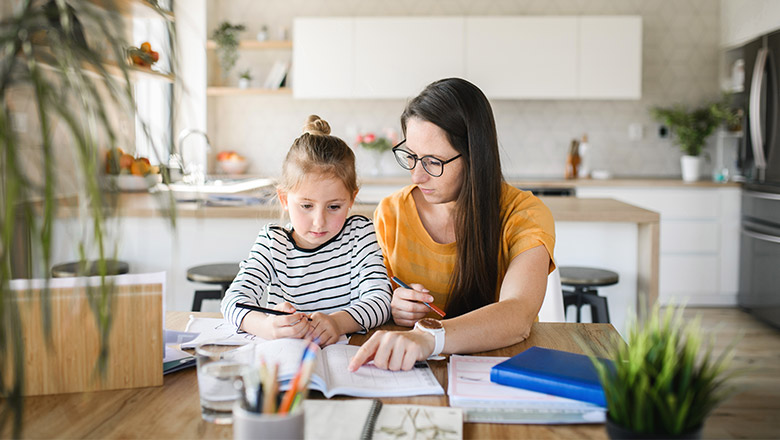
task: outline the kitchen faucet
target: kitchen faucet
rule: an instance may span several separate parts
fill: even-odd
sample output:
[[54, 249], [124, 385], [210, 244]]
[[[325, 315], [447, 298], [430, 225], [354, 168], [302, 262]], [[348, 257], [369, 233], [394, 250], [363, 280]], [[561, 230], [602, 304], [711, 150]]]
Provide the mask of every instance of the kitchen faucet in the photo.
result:
[[192, 164], [185, 169], [184, 153], [183, 146], [184, 140], [191, 135], [196, 134], [203, 136], [206, 142], [206, 151], [207, 153], [212, 150], [209, 138], [205, 132], [195, 129], [183, 129], [179, 134], [177, 138], [177, 148], [178, 152], [171, 152], [171, 159], [175, 162], [177, 162], [183, 173], [183, 180], [187, 183], [201, 184], [205, 183], [206, 164], [202, 165], [198, 163]]

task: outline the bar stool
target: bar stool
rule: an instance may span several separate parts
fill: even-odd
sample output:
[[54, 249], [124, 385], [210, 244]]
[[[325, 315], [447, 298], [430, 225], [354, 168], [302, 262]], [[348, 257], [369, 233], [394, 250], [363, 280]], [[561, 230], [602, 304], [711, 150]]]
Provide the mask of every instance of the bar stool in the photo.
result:
[[239, 270], [239, 263], [221, 263], [219, 264], [209, 264], [192, 267], [187, 270], [187, 279], [194, 282], [209, 284], [216, 284], [220, 286], [220, 290], [196, 290], [193, 300], [192, 311], [201, 311], [202, 301], [212, 299], [221, 300], [229, 286], [235, 278]]
[[[63, 263], [53, 266], [51, 270], [51, 276], [54, 278], [58, 278], [82, 276], [97, 276], [99, 273], [97, 261], [93, 261], [88, 263], [87, 271], [79, 273], [79, 266], [80, 262], [71, 262]], [[129, 264], [123, 261], [118, 260], [106, 259], [107, 275], [117, 275], [129, 273]]]
[[573, 290], [563, 289], [564, 303], [565, 310], [572, 304], [576, 307], [576, 321], [581, 323], [581, 307], [586, 304], [590, 305], [592, 319], [592, 323], [610, 323], [608, 307], [606, 298], [598, 295], [597, 287], [613, 285], [619, 281], [619, 275], [615, 272], [607, 270], [587, 267], [560, 267], [561, 285], [574, 288]]

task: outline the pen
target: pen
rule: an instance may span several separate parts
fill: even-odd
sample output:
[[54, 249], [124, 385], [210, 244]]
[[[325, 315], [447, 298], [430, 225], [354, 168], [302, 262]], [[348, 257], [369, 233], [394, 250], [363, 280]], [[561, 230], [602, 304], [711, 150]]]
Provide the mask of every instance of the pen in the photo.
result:
[[[268, 314], [281, 316], [285, 315], [289, 315], [293, 314], [293, 313], [276, 310], [257, 306], [252, 305], [243, 303], [236, 303], [236, 307], [261, 312]], [[313, 319], [307, 316], [307, 318], [310, 322]]]
[[[443, 317], [447, 314], [446, 313], [434, 304], [430, 304], [426, 302], [421, 302], [425, 305], [430, 309], [440, 316]], [[399, 285], [404, 288], [409, 289], [413, 289], [398, 278], [394, 276], [391, 279]]]

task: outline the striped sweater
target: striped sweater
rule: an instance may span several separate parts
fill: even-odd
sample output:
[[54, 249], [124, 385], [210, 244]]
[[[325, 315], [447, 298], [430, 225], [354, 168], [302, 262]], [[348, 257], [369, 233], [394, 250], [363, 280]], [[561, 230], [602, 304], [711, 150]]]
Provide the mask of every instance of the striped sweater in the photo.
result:
[[239, 272], [222, 300], [221, 311], [226, 320], [239, 327], [249, 310], [235, 307], [238, 302], [271, 307], [286, 301], [298, 310], [306, 313], [321, 312], [329, 314], [341, 310], [346, 311], [365, 331], [384, 323], [390, 317], [391, 288], [371, 220], [359, 215], [348, 217], [340, 233], [316, 249], [300, 249], [294, 242], [291, 231], [274, 224], [267, 225], [261, 231], [247, 258], [241, 263]]

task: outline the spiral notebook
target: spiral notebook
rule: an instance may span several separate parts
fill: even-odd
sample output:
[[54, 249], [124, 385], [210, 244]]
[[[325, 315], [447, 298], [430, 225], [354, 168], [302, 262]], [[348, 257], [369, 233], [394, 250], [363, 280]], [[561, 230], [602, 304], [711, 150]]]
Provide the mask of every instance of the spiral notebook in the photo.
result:
[[322, 439], [400, 440], [409, 439], [434, 438], [444, 440], [460, 440], [463, 436], [463, 417], [462, 410], [457, 408], [402, 404], [385, 404], [375, 399], [329, 400], [317, 400], [312, 399], [304, 401], [305, 421], [305, 440]]

